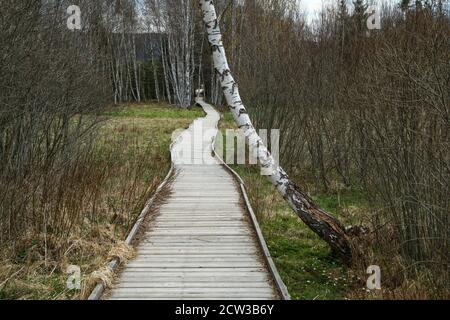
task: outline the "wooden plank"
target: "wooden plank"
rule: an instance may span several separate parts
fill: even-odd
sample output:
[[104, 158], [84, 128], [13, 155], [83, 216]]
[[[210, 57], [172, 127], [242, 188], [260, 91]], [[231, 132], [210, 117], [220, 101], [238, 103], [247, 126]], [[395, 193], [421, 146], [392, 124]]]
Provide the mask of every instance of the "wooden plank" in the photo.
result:
[[249, 231], [248, 227], [222, 227], [213, 229], [199, 226], [194, 228], [174, 228], [176, 227], [165, 229], [167, 228], [160, 228], [154, 229], [153, 234], [154, 236], [161, 235], [185, 235], [204, 236], [208, 236], [212, 235], [216, 236], [223, 235], [236, 235], [236, 236], [240, 235], [244, 236], [248, 235], [248, 231]]
[[227, 238], [224, 236], [216, 239], [212, 239], [206, 236], [204, 237], [193, 238], [179, 237], [178, 239], [165, 235], [167, 236], [154, 237], [150, 239], [145, 241], [143, 245], [147, 242], [151, 247], [151, 245], [160, 246], [158, 245], [170, 246], [177, 247], [175, 246], [185, 247], [208, 246], [216, 246], [220, 247], [225, 246], [231, 246], [236, 247], [253, 245], [251, 238], [247, 237], [239, 236], [241, 237], [236, 236], [231, 238]]
[[224, 222], [220, 221], [211, 220], [207, 221], [199, 221], [195, 220], [183, 221], [176, 220], [170, 221], [161, 221], [159, 218], [155, 226], [158, 228], [177, 228], [204, 227], [209, 228], [214, 227], [221, 228], [231, 228], [239, 226], [242, 226], [242, 222], [238, 220], [232, 220]]
[[133, 261], [128, 264], [128, 267], [149, 268], [168, 268], [166, 269], [175, 268], [219, 268], [228, 267], [233, 268], [237, 267], [242, 268], [256, 268], [261, 266], [261, 263], [258, 261], [228, 261], [230, 262], [222, 261], [211, 262], [209, 261], [193, 261], [167, 262], [163, 262], [153, 261], [149, 262]]
[[155, 223], [162, 223], [164, 222], [169, 223], [173, 222], [184, 223], [221, 223], [219, 222], [228, 223], [233, 223], [240, 224], [242, 220], [244, 220], [243, 216], [232, 217], [228, 216], [221, 217], [225, 220], [223, 220], [218, 222], [216, 218], [212, 217], [197, 217], [196, 219], [192, 219], [185, 217], [162, 217], [157, 219]]
[[245, 216], [240, 212], [229, 210], [218, 211], [214, 212], [209, 209], [205, 209], [199, 208], [196, 211], [192, 210], [192, 213], [180, 210], [181, 209], [169, 210], [166, 208], [158, 213], [162, 214], [158, 219], [166, 219], [173, 218], [182, 219], [195, 220], [198, 218], [207, 218], [211, 219], [224, 218], [244, 218]]
[[148, 298], [142, 297], [114, 298], [114, 299], [119, 301], [142, 300], [156, 300], [154, 301], [163, 300], [175, 301], [194, 300], [204, 301], [215, 300], [240, 300], [244, 301], [259, 300], [269, 300], [272, 298], [262, 297], [258, 297], [254, 295], [253, 296], [249, 296], [241, 297], [237, 296], [231, 297], [197, 297], [193, 296], [189, 297], [149, 297]]
[[[164, 207], [164, 209], [172, 210], [180, 213], [187, 214], [185, 213], [193, 214], [198, 211], [202, 212], [209, 211], [209, 213], [214, 214], [216, 210], [221, 209], [217, 212], [235, 212], [240, 210], [240, 206], [239, 201], [235, 200], [231, 200], [227, 201], [226, 199], [223, 201], [219, 200], [220, 197], [216, 198], [213, 198], [196, 201], [186, 201], [188, 200], [179, 201], [177, 200], [170, 203], [170, 205]], [[221, 202], [220, 208], [215, 207], [210, 203], [215, 203], [219, 201]]]
[[198, 254], [205, 255], [213, 254], [226, 255], [258, 255], [259, 251], [255, 248], [252, 248], [248, 246], [244, 246], [230, 247], [225, 248], [221, 246], [200, 246], [196, 247], [184, 246], [185, 247], [180, 246], [174, 247], [169, 245], [167, 246], [151, 246], [153, 247], [143, 246], [138, 248], [137, 251], [139, 255], [200, 255]]
[[138, 250], [139, 256], [148, 257], [152, 256], [157, 257], [180, 257], [180, 256], [192, 258], [209, 257], [212, 255], [219, 257], [227, 257], [225, 258], [234, 257], [240, 257], [257, 256], [257, 252], [253, 250], [245, 251], [242, 250], [237, 252], [235, 251], [231, 251], [224, 253], [218, 251], [220, 250], [202, 250], [197, 252], [184, 250], [170, 251], [168, 248], [165, 253], [163, 250], [153, 251], [148, 251]]
[[259, 273], [264, 274], [265, 268], [261, 266], [255, 267], [245, 267], [247, 268], [239, 267], [228, 267], [230, 268], [220, 267], [215, 268], [209, 267], [202, 268], [190, 267], [181, 267], [183, 268], [178, 267], [166, 268], [168, 267], [152, 268], [132, 267], [128, 265], [124, 272], [151, 272], [178, 273], [182, 274], [183, 273], [188, 274], [205, 273], [220, 274], [228, 272], [233, 272], [237, 274], [242, 273]]
[[139, 258], [130, 263], [130, 265], [135, 265], [140, 264], [147, 265], [164, 264], [171, 268], [171, 263], [192, 264], [209, 264], [224, 263], [223, 267], [224, 266], [229, 265], [233, 266], [237, 263], [253, 263], [257, 264], [259, 262], [256, 257], [248, 256], [233, 256], [229, 257], [217, 256], [212, 257], [210, 256], [198, 256], [194, 258], [190, 256], [184, 256], [179, 255], [171, 256], [154, 256], [152, 255], [148, 256], [140, 255]]
[[[187, 247], [208, 246], [214, 246], [218, 247], [225, 246], [231, 246], [236, 247], [245, 246], [247, 247], [253, 245], [252, 239], [248, 237], [235, 237], [227, 239], [225, 236], [212, 240], [205, 237], [192, 238], [180, 237], [178, 239], [165, 235], [167, 236], [154, 237], [150, 239], [145, 241], [142, 245], [146, 245], [147, 244], [157, 246]], [[143, 248], [140, 245], [139, 248]], [[239, 241], [239, 243], [236, 242]]]
[[166, 281], [160, 282], [129, 282], [125, 280], [122, 280], [119, 285], [116, 286], [116, 288], [153, 288], [157, 289], [162, 288], [178, 288], [184, 290], [195, 288], [202, 288], [206, 289], [215, 288], [227, 288], [246, 289], [255, 288], [267, 288], [267, 281], [248, 282], [244, 281], [238, 282], [227, 282], [226, 280], [209, 282], [203, 281], [204, 282], [192, 281], [187, 282], [183, 280], [182, 281], [170, 282]]
[[206, 225], [188, 226], [187, 227], [188, 230], [186, 230], [186, 226], [178, 226], [174, 223], [169, 223], [168, 226], [170, 228], [163, 228], [161, 227], [153, 229], [156, 231], [160, 231], [164, 233], [179, 232], [188, 232], [188, 234], [199, 234], [198, 232], [206, 235], [209, 233], [215, 234], [219, 232], [234, 232], [232, 231], [240, 232], [244, 231], [246, 236], [250, 227], [242, 224], [235, 226], [223, 226], [225, 225], [218, 226], [213, 229]]
[[219, 248], [222, 250], [229, 250], [235, 252], [242, 250], [250, 250], [248, 251], [258, 250], [255, 248], [251, 248], [247, 245], [241, 244], [225, 244], [224, 246], [220, 245], [210, 245], [212, 246], [205, 245], [201, 245], [195, 244], [187, 245], [184, 243], [178, 243], [180, 244], [174, 243], [151, 243], [147, 246], [139, 246], [137, 250], [139, 252], [146, 250], [154, 250], [152, 249], [159, 250], [194, 250], [200, 252], [203, 250], [215, 250]]
[[238, 283], [247, 282], [256, 282], [267, 281], [270, 279], [265, 275], [258, 274], [254, 275], [248, 274], [238, 275], [231, 273], [224, 275], [219, 276], [214, 273], [212, 275], [208, 276], [202, 273], [196, 276], [188, 275], [188, 274], [168, 276], [160, 273], [159, 274], [138, 272], [140, 273], [133, 273], [123, 274], [121, 277], [120, 282], [137, 282], [141, 283], [154, 282], [158, 282], [166, 283], [164, 282], [186, 283], [193, 282], [197, 283], [206, 282], [218, 282], [216, 283], [225, 282], [234, 282]]
[[169, 235], [164, 235], [166, 236], [161, 236], [152, 238], [144, 241], [138, 248], [141, 248], [145, 245], [151, 246], [178, 247], [209, 247], [207, 246], [215, 247], [220, 247], [224, 246], [231, 247], [244, 247], [253, 246], [254, 244], [250, 237], [236, 236], [228, 239], [224, 236], [215, 240], [211, 240], [206, 237], [210, 237], [209, 236], [194, 238], [189, 239], [185, 237], [175, 238]]
[[[257, 253], [253, 252], [230, 253], [226, 254], [221, 253], [217, 251], [212, 250], [208, 252], [203, 252], [199, 253], [191, 252], [186, 253], [186, 252], [179, 253], [179, 252], [169, 254], [160, 252], [155, 254], [156, 253], [151, 253], [139, 251], [139, 257], [142, 257], [148, 260], [148, 259], [152, 258], [157, 259], [179, 258], [190, 259], [199, 259], [203, 258], [207, 259], [220, 258], [228, 259], [239, 258], [249, 258], [254, 257], [258, 258]], [[137, 259], [134, 261], [143, 261]]]
[[257, 294], [263, 294], [272, 295], [273, 289], [267, 286], [262, 288], [241, 288], [229, 288], [225, 287], [221, 288], [200, 288], [196, 287], [182, 288], [142, 288], [121, 288], [116, 292], [120, 295], [124, 295], [128, 293], [135, 294], [146, 293], [150, 295], [165, 294], [174, 294], [176, 295], [182, 292], [185, 294], [214, 294], [221, 293], [234, 294], [238, 293]]

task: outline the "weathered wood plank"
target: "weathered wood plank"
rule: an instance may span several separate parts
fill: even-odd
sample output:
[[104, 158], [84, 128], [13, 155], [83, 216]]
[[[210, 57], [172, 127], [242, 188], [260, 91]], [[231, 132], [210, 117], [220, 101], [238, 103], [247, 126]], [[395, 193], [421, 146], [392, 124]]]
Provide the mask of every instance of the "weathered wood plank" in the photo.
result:
[[137, 262], [134, 261], [129, 263], [128, 267], [132, 267], [147, 268], [168, 268], [166, 269], [175, 268], [220, 268], [224, 267], [233, 268], [237, 267], [242, 268], [258, 268], [261, 264], [260, 262], [246, 261], [239, 262], [239, 261], [222, 262], [222, 261], [217, 262], [199, 261], [189, 261], [173, 262], [175, 261], [147, 262], [143, 261]]
[[163, 274], [159, 274], [147, 273], [139, 272], [141, 273], [126, 274], [122, 275], [121, 282], [135, 282], [142, 283], [155, 282], [160, 283], [173, 282], [178, 284], [181, 283], [187, 283], [192, 282], [196, 283], [209, 282], [219, 283], [223, 282], [230, 283], [255, 282], [264, 282], [268, 280], [267, 276], [258, 274], [254, 275], [248, 274], [238, 275], [231, 273], [226, 274], [228, 275], [220, 276], [213, 275], [208, 276], [202, 273], [196, 276], [189, 275], [185, 274], [181, 275], [168, 276]]
[[164, 267], [158, 268], [153, 268], [131, 267], [127, 266], [124, 273], [128, 272], [157, 272], [180, 273], [192, 274], [197, 273], [208, 273], [208, 272], [216, 274], [218, 272], [221, 274], [228, 272], [241, 273], [241, 272], [248, 273], [258, 273], [265, 274], [264, 272], [265, 268], [260, 266], [251, 268], [234, 267], [230, 268], [220, 267], [216, 268], [206, 267], [201, 269], [197, 268], [188, 267], [180, 268], [173, 267], [173, 268]]
[[207, 254], [212, 253], [216, 254], [219, 250], [221, 254], [227, 255], [232, 254], [240, 254], [257, 253], [256, 248], [250, 248], [247, 246], [238, 247], [230, 248], [225, 248], [222, 246], [218, 248], [210, 247], [198, 247], [194, 248], [188, 247], [181, 248], [163, 247], [143, 247], [138, 250], [139, 254], [161, 254], [165, 255], [180, 254]]
[[230, 282], [225, 279], [220, 282], [218, 281], [208, 282], [191, 281], [187, 282], [183, 280], [182, 281], [172, 282], [168, 281], [162, 282], [146, 282], [142, 281], [138, 282], [131, 282], [123, 280], [116, 288], [152, 288], [156, 289], [165, 288], [179, 288], [186, 291], [187, 289], [196, 288], [209, 288], [207, 289], [224, 288], [249, 289], [247, 291], [253, 291], [252, 288], [267, 288], [267, 282], [265, 281], [249, 282], [245, 281], [237, 282]]
[[251, 287], [247, 288], [225, 288], [227, 287], [219, 288], [200, 288], [196, 287], [178, 288], [173, 288], [169, 287], [165, 288], [121, 288], [118, 290], [119, 294], [124, 294], [128, 293], [135, 294], [146, 293], [150, 295], [163, 294], [169, 294], [171, 293], [177, 295], [181, 292], [188, 294], [207, 294], [211, 295], [219, 293], [232, 294], [238, 293], [255, 294], [266, 294], [272, 296], [273, 290], [268, 286], [261, 288], [255, 288]]

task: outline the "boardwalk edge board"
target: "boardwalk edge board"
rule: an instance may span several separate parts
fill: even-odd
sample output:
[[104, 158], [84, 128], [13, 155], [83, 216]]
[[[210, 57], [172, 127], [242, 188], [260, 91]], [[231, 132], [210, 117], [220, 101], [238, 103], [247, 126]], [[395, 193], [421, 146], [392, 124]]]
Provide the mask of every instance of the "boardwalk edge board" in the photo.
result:
[[[258, 243], [263, 252], [263, 255], [280, 295], [283, 300], [291, 300], [291, 297], [288, 291], [286, 286], [283, 281], [270, 254], [270, 252], [265, 241], [260, 227], [251, 205], [248, 197], [243, 179], [239, 175], [239, 174], [230, 167], [226, 163], [217, 153], [215, 149], [215, 139], [212, 143], [212, 150], [215, 156], [220, 162], [232, 175], [238, 183], [243, 197], [247, 212], [249, 213], [252, 222], [252, 226], [254, 227], [258, 241]], [[203, 107], [202, 103], [203, 104], [207, 104], [202, 100], [197, 98], [196, 103]], [[217, 128], [218, 130], [218, 123]]]

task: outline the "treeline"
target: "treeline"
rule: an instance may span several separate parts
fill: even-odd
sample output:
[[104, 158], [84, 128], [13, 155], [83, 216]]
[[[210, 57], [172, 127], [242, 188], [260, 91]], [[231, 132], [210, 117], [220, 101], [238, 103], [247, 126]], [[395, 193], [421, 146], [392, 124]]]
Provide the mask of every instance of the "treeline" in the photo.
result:
[[[366, 23], [368, 18], [366, 1], [358, 0], [349, 5], [343, 0], [337, 5], [322, 11], [312, 25], [307, 24], [296, 8], [294, 1], [257, 0], [246, 3], [222, 23], [229, 27], [225, 46], [238, 54], [233, 57], [233, 71], [237, 74], [240, 90], [256, 124], [261, 128], [279, 128], [281, 132], [281, 162], [297, 179], [312, 184], [310, 188], [333, 192], [340, 187], [360, 189], [372, 202], [373, 211], [360, 221], [370, 222], [372, 240], [363, 245], [361, 238], [355, 244], [356, 250], [362, 250], [355, 260], [361, 272], [370, 264], [378, 264], [382, 267], [385, 285], [390, 285], [394, 288], [408, 285], [408, 279], [419, 279], [430, 282], [437, 292], [445, 292], [448, 285], [448, 265], [450, 194], [450, 27], [448, 4], [441, 1], [406, 1], [381, 7], [381, 30], [368, 30]], [[433, 294], [433, 290], [424, 290], [422, 295]], [[312, 172], [313, 179], [307, 177]]]
[[[197, 0], [145, 0], [139, 1], [124, 0], [115, 2], [104, 8], [106, 15], [107, 40], [114, 98], [115, 103], [128, 102], [137, 102], [149, 100], [162, 100], [179, 107], [186, 108], [193, 105], [195, 89], [202, 85], [206, 85], [208, 98], [213, 104], [220, 104], [222, 100], [222, 91], [218, 77], [212, 65], [211, 55], [207, 42]], [[235, 17], [238, 11], [242, 10], [243, 6], [234, 1], [223, 1], [216, 1], [223, 12], [224, 21], [229, 13]], [[235, 21], [230, 26], [235, 36], [237, 31]]]
[[152, 100], [163, 100], [179, 107], [186, 108], [192, 106], [193, 100], [194, 86], [199, 84], [200, 73], [202, 68], [202, 36], [196, 1], [192, 0], [145, 0], [141, 1], [127, 0], [120, 0], [103, 6], [105, 14], [103, 21], [107, 32], [106, 47], [108, 51], [113, 93], [115, 103], [128, 102], [138, 102]]

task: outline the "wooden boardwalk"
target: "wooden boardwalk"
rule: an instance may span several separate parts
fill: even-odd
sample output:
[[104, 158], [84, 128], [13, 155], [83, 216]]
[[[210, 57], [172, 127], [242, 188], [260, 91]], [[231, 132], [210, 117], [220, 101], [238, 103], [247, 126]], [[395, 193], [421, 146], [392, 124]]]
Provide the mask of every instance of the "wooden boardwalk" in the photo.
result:
[[212, 154], [212, 142], [217, 133], [217, 126], [220, 116], [213, 107], [200, 101], [207, 116], [194, 121], [188, 129], [183, 131], [172, 148], [172, 160], [178, 173], [172, 185], [172, 195], [160, 208], [153, 223], [138, 246], [136, 258], [126, 265], [110, 294], [109, 299], [276, 299], [280, 298], [257, 238], [254, 227], [250, 221], [249, 215], [242, 205], [241, 194], [233, 177]]

